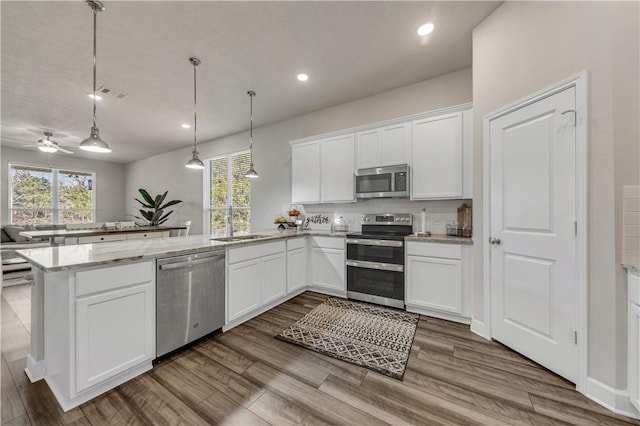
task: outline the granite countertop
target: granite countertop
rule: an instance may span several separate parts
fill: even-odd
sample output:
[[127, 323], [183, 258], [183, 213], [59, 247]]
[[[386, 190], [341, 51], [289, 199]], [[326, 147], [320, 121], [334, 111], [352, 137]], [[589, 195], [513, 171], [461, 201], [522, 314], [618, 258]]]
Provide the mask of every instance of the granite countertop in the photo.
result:
[[471, 245], [474, 243], [471, 237], [465, 237], [451, 236], [444, 234], [439, 234], [425, 235], [412, 234], [406, 237], [405, 236], [405, 241], [427, 242], [440, 243]]
[[259, 233], [260, 238], [230, 241], [219, 241], [213, 240], [211, 235], [198, 235], [183, 237], [145, 239], [61, 246], [19, 250], [15, 252], [38, 268], [46, 272], [61, 271], [123, 262], [147, 260], [163, 257], [183, 255], [200, 252], [265, 242], [310, 235], [334, 237], [343, 237], [347, 234], [343, 232], [315, 231], [311, 230], [298, 232], [294, 231], [271, 231]]
[[[148, 260], [170, 256], [176, 256], [231, 247], [235, 247], [284, 239], [308, 236], [345, 237], [347, 233], [316, 230], [294, 231], [270, 231], [252, 234], [260, 237], [244, 240], [242, 235], [231, 239], [212, 239], [212, 235], [199, 235], [180, 237], [145, 239], [50, 247], [19, 250], [15, 252], [38, 268], [46, 272], [52, 272], [124, 262]], [[471, 238], [455, 237], [444, 235], [436, 235], [426, 236], [413, 235], [405, 237], [406, 241], [413, 241], [469, 245], [473, 243]]]

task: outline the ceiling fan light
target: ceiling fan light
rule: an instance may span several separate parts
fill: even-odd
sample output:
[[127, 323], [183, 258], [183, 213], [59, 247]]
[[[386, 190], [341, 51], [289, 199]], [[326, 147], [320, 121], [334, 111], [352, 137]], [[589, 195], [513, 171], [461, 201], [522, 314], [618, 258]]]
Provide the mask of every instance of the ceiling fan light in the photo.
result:
[[192, 158], [184, 165], [188, 168], [193, 169], [204, 169], [205, 167], [204, 163], [200, 160], [199, 156], [198, 151], [194, 149], [192, 152]]
[[54, 146], [50, 145], [40, 145], [42, 146], [38, 146], [38, 149], [43, 152], [48, 153], [54, 153], [58, 151], [58, 148]]
[[247, 178], [258, 178], [259, 176], [257, 172], [258, 171], [255, 171], [253, 163], [251, 163], [250, 166], [250, 168], [243, 176]]
[[112, 152], [112, 151], [108, 144], [101, 139], [99, 135], [99, 129], [96, 127], [92, 127], [90, 136], [81, 142], [79, 148], [86, 151], [100, 153], [108, 153]]

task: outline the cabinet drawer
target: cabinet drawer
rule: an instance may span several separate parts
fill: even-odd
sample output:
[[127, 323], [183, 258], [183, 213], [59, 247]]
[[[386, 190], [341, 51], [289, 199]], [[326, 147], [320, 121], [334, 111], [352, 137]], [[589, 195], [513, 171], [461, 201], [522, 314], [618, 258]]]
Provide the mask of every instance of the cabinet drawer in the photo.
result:
[[143, 232], [139, 233], [133, 233], [126, 235], [126, 239], [129, 240], [148, 238], [158, 238], [162, 237], [163, 232], [149, 232], [141, 233]]
[[332, 237], [312, 236], [312, 246], [315, 247], [343, 250], [344, 250], [345, 246], [345, 239], [342, 237]]
[[121, 241], [125, 239], [124, 235], [99, 235], [95, 236], [87, 236], [78, 238], [78, 244], [97, 243], [102, 242], [117, 241]]
[[306, 237], [300, 237], [298, 238], [287, 239], [287, 249], [288, 251], [306, 247]]
[[145, 262], [126, 265], [110, 267], [78, 272], [76, 274], [76, 297], [82, 296], [107, 290], [111, 290], [136, 284], [153, 281], [154, 267], [154, 262]]
[[227, 255], [228, 263], [231, 264], [239, 262], [284, 252], [285, 250], [285, 241], [278, 241], [276, 242], [256, 244], [237, 248], [230, 248]]
[[408, 255], [454, 259], [462, 259], [462, 245], [419, 242], [407, 242], [406, 249]]

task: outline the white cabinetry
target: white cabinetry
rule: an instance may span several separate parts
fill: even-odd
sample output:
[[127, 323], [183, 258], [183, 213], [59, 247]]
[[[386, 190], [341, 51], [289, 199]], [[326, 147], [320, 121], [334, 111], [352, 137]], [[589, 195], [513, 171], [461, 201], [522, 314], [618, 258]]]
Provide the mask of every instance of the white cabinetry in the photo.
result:
[[355, 201], [354, 181], [355, 163], [355, 149], [354, 134], [348, 134], [316, 141], [300, 143], [292, 145], [292, 202], [297, 203], [322, 203], [349, 202]]
[[292, 295], [298, 293], [306, 287], [308, 282], [308, 263], [307, 240], [306, 236], [299, 238], [287, 239], [287, 294]]
[[406, 298], [405, 302], [407, 310], [459, 322], [469, 323], [470, 312], [471, 270], [470, 264], [471, 260], [470, 246], [463, 246], [459, 245], [408, 241], [406, 248], [407, 252], [406, 273]]
[[320, 141], [312, 141], [293, 145], [292, 148], [292, 200], [296, 203], [316, 203], [320, 202]]
[[356, 135], [356, 169], [386, 166], [404, 164], [410, 164], [411, 146], [411, 123], [400, 123], [397, 124], [359, 132]]
[[155, 261], [137, 263], [75, 272], [56, 272], [47, 274], [45, 298], [45, 350], [47, 366], [46, 380], [64, 410], [70, 409], [122, 383], [151, 368], [155, 353]]
[[636, 273], [635, 274], [628, 270], [628, 351], [628, 384], [629, 396], [631, 404], [640, 412], [640, 275]]
[[462, 112], [454, 113], [413, 121], [412, 156], [413, 161], [411, 187], [411, 200], [429, 199], [462, 198], [463, 189], [463, 127]]
[[227, 278], [227, 329], [272, 307], [286, 295], [287, 287], [285, 247], [285, 241], [278, 241], [228, 249], [227, 254], [228, 269]]
[[344, 297], [346, 296], [345, 265], [345, 239], [334, 237], [322, 237], [312, 236], [311, 261], [311, 289], [323, 293]]
[[354, 166], [355, 162], [354, 141], [354, 134], [348, 134], [332, 138], [322, 140], [321, 145], [321, 202], [350, 202], [355, 201], [354, 180]]

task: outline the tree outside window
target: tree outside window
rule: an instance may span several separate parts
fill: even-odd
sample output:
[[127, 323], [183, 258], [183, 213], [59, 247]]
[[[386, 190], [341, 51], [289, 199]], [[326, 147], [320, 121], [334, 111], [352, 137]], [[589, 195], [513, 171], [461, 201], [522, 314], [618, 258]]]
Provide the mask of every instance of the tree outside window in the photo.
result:
[[12, 224], [36, 224], [59, 223], [63, 224], [93, 222], [95, 217], [94, 198], [95, 194], [93, 189], [95, 174], [90, 172], [65, 170], [17, 165], [10, 165], [10, 216]]

